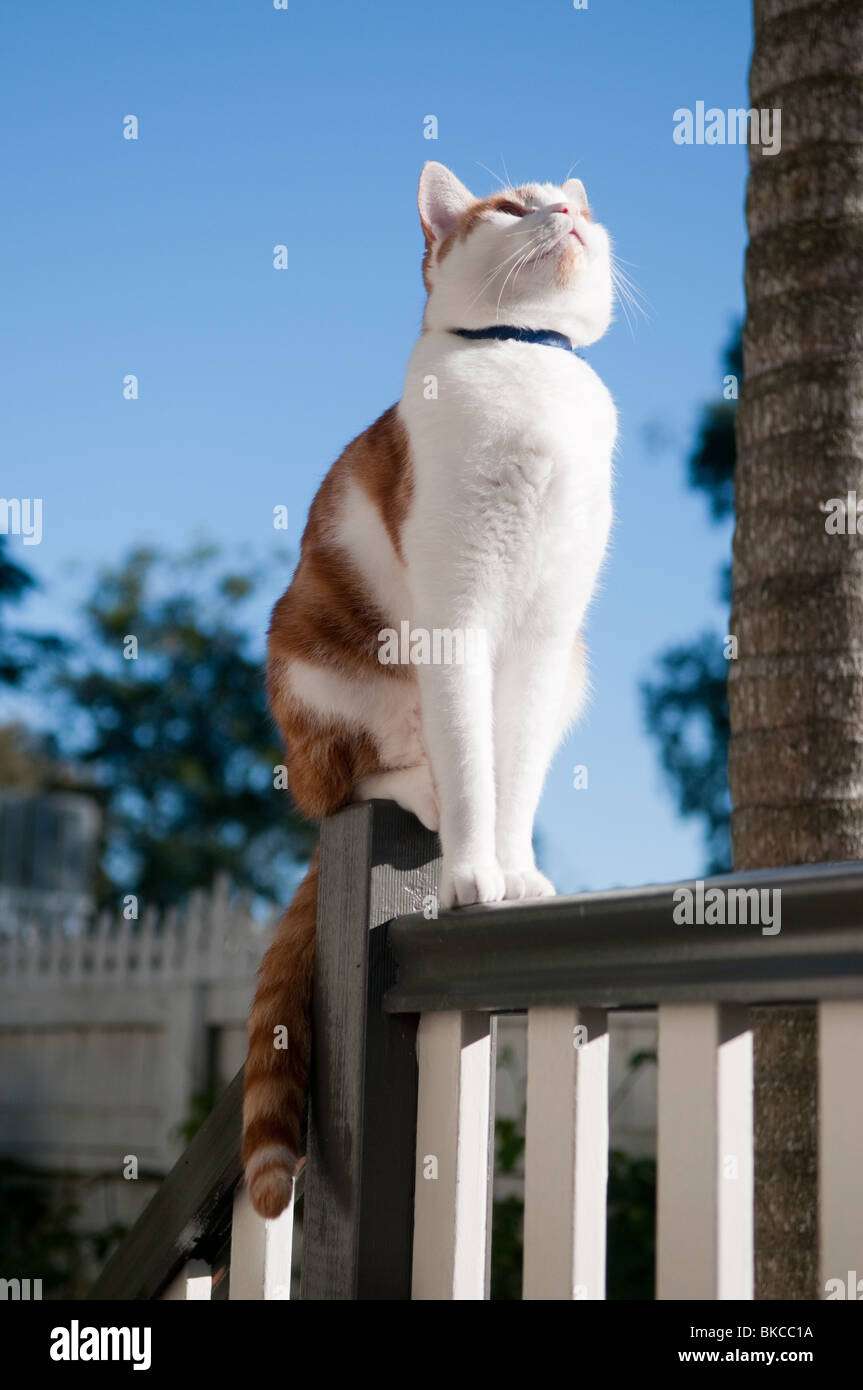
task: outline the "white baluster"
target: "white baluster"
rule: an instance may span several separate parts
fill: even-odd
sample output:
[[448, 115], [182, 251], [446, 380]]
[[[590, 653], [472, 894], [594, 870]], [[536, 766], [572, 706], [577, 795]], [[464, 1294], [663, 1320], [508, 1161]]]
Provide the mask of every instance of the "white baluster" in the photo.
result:
[[418, 1032], [419, 1076], [412, 1298], [422, 1300], [483, 1300], [486, 1296], [487, 1273], [491, 1082], [491, 1018], [487, 1014], [446, 1012], [423, 1015]]
[[210, 1301], [212, 1293], [212, 1277], [210, 1268], [203, 1260], [191, 1260], [181, 1269], [162, 1294], [161, 1299], [165, 1301]]
[[528, 1016], [527, 1088], [523, 1294], [525, 1300], [605, 1299], [606, 1203], [608, 1164], [608, 1092], [609, 1042], [606, 1011], [565, 1006], [529, 1009]]
[[657, 1298], [671, 1300], [751, 1299], [753, 1295], [753, 1194], [752, 1037], [747, 1010], [736, 1006], [702, 1003], [659, 1006], [657, 1253]]
[[[859, 1301], [863, 1298], [863, 1084], [863, 999], [840, 999], [821, 1002], [818, 1007], [819, 1111], [819, 1171], [820, 1295]], [[842, 1289], [835, 1284], [827, 1288], [828, 1281], [842, 1280]]]
[[229, 1300], [286, 1300], [290, 1298], [293, 1227], [293, 1195], [289, 1207], [275, 1220], [264, 1220], [253, 1209], [245, 1184], [241, 1182], [235, 1191], [233, 1208], [231, 1242]]

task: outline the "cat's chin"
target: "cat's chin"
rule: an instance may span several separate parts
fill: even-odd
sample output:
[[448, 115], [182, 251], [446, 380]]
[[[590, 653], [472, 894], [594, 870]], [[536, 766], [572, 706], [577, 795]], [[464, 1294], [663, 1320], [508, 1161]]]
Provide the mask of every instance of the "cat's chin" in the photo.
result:
[[548, 245], [543, 247], [532, 259], [534, 263], [541, 261], [550, 257], [556, 257], [562, 259], [576, 255], [584, 256], [585, 243], [576, 231], [564, 233]]
[[573, 290], [585, 269], [587, 262], [587, 254], [584, 245], [573, 237], [567, 237], [566, 241], [557, 248], [558, 252], [556, 263], [556, 286], [562, 290]]

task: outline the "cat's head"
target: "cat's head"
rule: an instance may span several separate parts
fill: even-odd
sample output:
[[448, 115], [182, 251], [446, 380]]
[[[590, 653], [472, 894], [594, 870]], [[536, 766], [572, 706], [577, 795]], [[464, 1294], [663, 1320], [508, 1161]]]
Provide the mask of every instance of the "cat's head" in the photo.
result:
[[480, 328], [501, 324], [563, 332], [579, 347], [597, 340], [607, 329], [612, 317], [613, 291], [610, 238], [604, 228], [593, 219], [582, 182], [568, 178], [562, 185], [534, 184], [502, 190], [486, 198], [476, 198], [444, 165], [430, 161], [423, 167], [419, 190], [419, 210], [426, 243], [423, 274], [429, 296], [424, 322], [427, 329]]

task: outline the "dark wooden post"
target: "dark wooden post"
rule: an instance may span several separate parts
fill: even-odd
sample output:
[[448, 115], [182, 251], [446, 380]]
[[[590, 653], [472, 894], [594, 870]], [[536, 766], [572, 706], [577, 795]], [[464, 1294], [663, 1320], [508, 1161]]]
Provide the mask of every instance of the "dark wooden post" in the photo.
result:
[[313, 1015], [313, 1039], [303, 1232], [301, 1299], [410, 1299], [417, 1089], [416, 1038], [418, 1015], [384, 1015], [381, 1005], [384, 993], [395, 981], [394, 963], [387, 944], [387, 922], [407, 912], [422, 909], [424, 899], [437, 892], [439, 840], [393, 802], [377, 801], [350, 807], [325, 822], [322, 829]]

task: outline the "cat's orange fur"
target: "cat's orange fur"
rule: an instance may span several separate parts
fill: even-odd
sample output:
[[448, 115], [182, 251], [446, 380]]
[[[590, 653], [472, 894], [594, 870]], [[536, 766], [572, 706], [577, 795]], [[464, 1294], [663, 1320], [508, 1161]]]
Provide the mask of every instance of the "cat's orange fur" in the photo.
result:
[[[412, 474], [407, 437], [393, 406], [344, 450], [324, 481], [311, 507], [295, 577], [273, 611], [268, 641], [268, 689], [271, 709], [284, 737], [288, 782], [298, 809], [310, 819], [323, 819], [347, 803], [357, 782], [382, 770], [379, 754], [371, 738], [346, 726], [327, 726], [292, 698], [283, 670], [292, 657], [357, 676], [365, 673], [400, 681], [413, 679], [409, 665], [380, 665], [378, 633], [386, 624], [345, 553], [330, 541], [328, 525], [338, 499], [349, 480], [359, 485], [376, 507], [400, 556], [400, 528], [411, 496]], [[318, 867], [316, 854], [304, 881], [282, 918], [259, 969], [257, 991], [248, 1022], [250, 1042], [245, 1071], [243, 1160], [253, 1205], [262, 1216], [273, 1218], [285, 1207], [302, 1149], [301, 1131], [310, 1051], [310, 1005], [314, 950]], [[276, 1029], [287, 1028], [288, 1048], [275, 1047]]]

